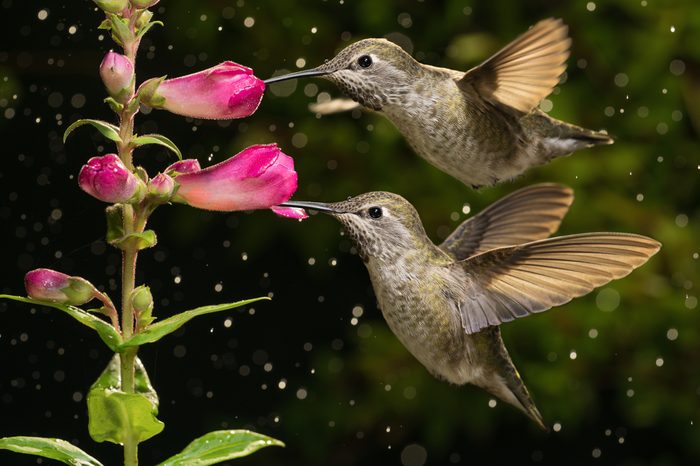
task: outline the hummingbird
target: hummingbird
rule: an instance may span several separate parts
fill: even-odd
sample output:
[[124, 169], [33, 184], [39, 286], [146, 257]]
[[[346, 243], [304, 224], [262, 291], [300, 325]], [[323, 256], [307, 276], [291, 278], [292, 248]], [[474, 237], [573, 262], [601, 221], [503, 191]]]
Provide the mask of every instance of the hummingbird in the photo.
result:
[[648, 237], [625, 233], [588, 233], [548, 238], [558, 228], [573, 199], [572, 189], [556, 184], [538, 184], [512, 193], [462, 223], [437, 247], [429, 238], [414, 207], [404, 197], [388, 192], [371, 192], [334, 203], [287, 201], [283, 206], [317, 210], [329, 214], [341, 222], [365, 264], [381, 311], [389, 327], [404, 346], [433, 376], [457, 385], [473, 384], [521, 410], [541, 428], [549, 430], [512, 361], [501, 337], [499, 324], [559, 306], [627, 274], [644, 263], [660, 249], [660, 243]]
[[614, 142], [605, 132], [589, 130], [554, 119], [539, 109], [537, 104], [552, 92], [565, 68], [571, 42], [566, 25], [559, 19], [548, 18], [539, 22], [481, 64], [465, 72], [421, 64], [397, 45], [385, 39], [375, 38], [361, 40], [346, 47], [333, 58], [315, 68], [270, 78], [266, 84], [303, 77], [319, 76], [333, 82], [352, 100], [342, 99], [319, 104], [311, 109], [319, 113], [331, 113], [361, 106], [381, 113], [393, 123], [417, 154], [439, 169], [474, 188], [491, 185], [517, 177], [531, 167], [545, 164], [554, 159], [584, 148]]

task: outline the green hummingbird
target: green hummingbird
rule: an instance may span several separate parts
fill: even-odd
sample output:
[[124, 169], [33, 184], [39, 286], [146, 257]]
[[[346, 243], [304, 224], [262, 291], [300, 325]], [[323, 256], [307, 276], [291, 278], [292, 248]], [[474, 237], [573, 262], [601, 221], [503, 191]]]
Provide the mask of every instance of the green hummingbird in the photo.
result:
[[464, 222], [438, 247], [429, 239], [414, 207], [402, 197], [388, 192], [371, 192], [332, 204], [289, 201], [282, 206], [312, 209], [330, 214], [342, 223], [366, 265], [380, 309], [389, 327], [410, 353], [436, 377], [458, 385], [474, 384], [521, 410], [545, 431], [545, 423], [504, 346], [499, 329], [500, 324], [563, 304], [627, 274], [644, 263], [659, 250], [661, 244], [651, 238], [627, 233], [590, 233], [548, 238], [558, 227], [574, 197], [570, 188], [555, 184], [541, 184], [515, 191]]
[[333, 82], [353, 100], [328, 101], [311, 109], [319, 113], [329, 113], [352, 108], [357, 105], [379, 112], [387, 117], [405, 137], [416, 153], [438, 168], [472, 187], [486, 186], [517, 177], [530, 167], [544, 164], [555, 158], [589, 147], [614, 142], [606, 133], [588, 130], [552, 118], [538, 108], [539, 102], [550, 94], [564, 71], [570, 45], [567, 26], [559, 19], [550, 18], [541, 21], [484, 62], [466, 72], [426, 65], [418, 62], [398, 46], [384, 39], [364, 39], [348, 46], [327, 62], [315, 68], [268, 79], [265, 84], [302, 77], [321, 76]]

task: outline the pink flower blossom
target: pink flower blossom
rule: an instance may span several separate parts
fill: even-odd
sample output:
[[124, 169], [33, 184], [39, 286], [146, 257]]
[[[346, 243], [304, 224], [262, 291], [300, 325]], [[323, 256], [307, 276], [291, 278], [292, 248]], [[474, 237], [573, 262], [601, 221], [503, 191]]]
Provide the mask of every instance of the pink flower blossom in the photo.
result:
[[198, 159], [183, 159], [185, 160], [180, 160], [172, 164], [166, 168], [165, 173], [172, 175], [175, 174], [182, 174], [200, 171], [201, 169]]
[[145, 194], [144, 183], [126, 167], [117, 155], [112, 154], [102, 156], [92, 157], [82, 168], [79, 175], [79, 186], [90, 195], [105, 202], [116, 203], [140, 201]]
[[74, 305], [81, 305], [91, 300], [95, 297], [97, 292], [93, 285], [79, 277], [72, 277], [54, 270], [41, 268], [30, 271], [25, 276], [25, 288], [29, 297], [39, 300], [56, 302]]
[[193, 74], [171, 79], [154, 78], [143, 83], [139, 89], [141, 102], [149, 106], [166, 110], [179, 115], [203, 119], [233, 119], [249, 116], [256, 110], [262, 98], [265, 88], [263, 81], [254, 76], [251, 69], [230, 61], [226, 61], [211, 68]]
[[238, 154], [218, 164], [199, 171], [176, 176], [175, 180], [178, 185], [173, 200], [185, 203], [201, 209], [220, 211], [234, 211], [270, 208], [289, 199], [297, 187], [297, 174], [294, 170], [294, 163], [292, 158], [286, 155], [274, 144], [251, 146]]

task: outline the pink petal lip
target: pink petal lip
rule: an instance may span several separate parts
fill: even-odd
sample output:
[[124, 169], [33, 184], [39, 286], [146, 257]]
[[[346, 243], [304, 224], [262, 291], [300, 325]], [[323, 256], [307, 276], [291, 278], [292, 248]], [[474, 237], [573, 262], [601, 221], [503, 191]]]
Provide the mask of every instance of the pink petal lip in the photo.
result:
[[293, 167], [293, 159], [280, 151], [276, 144], [252, 146], [225, 161], [197, 172], [177, 176], [176, 181], [179, 185], [175, 198], [195, 207], [209, 210], [222, 211], [248, 210], [269, 208], [289, 199], [297, 188], [297, 175]]

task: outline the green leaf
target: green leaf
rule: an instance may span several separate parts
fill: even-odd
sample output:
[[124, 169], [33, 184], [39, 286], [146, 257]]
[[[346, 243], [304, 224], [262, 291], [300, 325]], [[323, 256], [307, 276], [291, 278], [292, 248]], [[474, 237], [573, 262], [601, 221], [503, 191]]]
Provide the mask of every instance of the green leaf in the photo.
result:
[[112, 26], [111, 25], [111, 21], [108, 19], [106, 19], [102, 21], [98, 27], [98, 29], [105, 30], [111, 30]]
[[141, 38], [142, 37], [155, 25], [165, 26], [163, 25], [165, 24], [161, 21], [152, 21], [154, 22], [150, 22], [145, 25], [138, 31], [137, 38]]
[[33, 437], [23, 436], [18, 436], [14, 437], [0, 438], [0, 449], [4, 449], [20, 453], [35, 455], [56, 460], [72, 466], [104, 466], [100, 462], [77, 447], [64, 440], [52, 438]]
[[117, 126], [101, 120], [89, 119], [80, 119], [71, 124], [64, 132], [63, 141], [65, 143], [69, 134], [78, 127], [85, 125], [91, 125], [97, 129], [106, 138], [116, 142], [121, 142], [121, 139], [119, 135], [119, 129]]
[[177, 155], [178, 159], [182, 161], [182, 153], [172, 140], [162, 135], [158, 134], [145, 134], [147, 135], [138, 136], [132, 140], [132, 144], [136, 147], [149, 144], [155, 144], [163, 146], [167, 148]]
[[115, 14], [107, 12], [106, 14], [111, 23], [112, 36], [115, 41], [120, 45], [127, 43], [132, 36], [131, 31], [129, 27], [129, 19], [125, 18], [121, 18]]
[[106, 239], [108, 243], [113, 244], [117, 242], [124, 237], [123, 215], [122, 210], [122, 205], [118, 204], [107, 207], [105, 210], [107, 222], [107, 228]]
[[121, 374], [120, 359], [123, 355], [115, 355], [102, 373], [91, 387], [87, 397], [89, 420], [88, 429], [91, 436], [97, 442], [109, 441], [113, 443], [122, 444], [127, 438], [132, 438], [137, 442], [141, 442], [155, 436], [163, 430], [164, 424], [156, 418], [158, 410], [158, 397], [150, 382], [142, 362], [136, 358], [135, 363], [135, 393], [126, 393], [121, 390]]
[[116, 390], [91, 390], [88, 395], [87, 400], [89, 415], [88, 429], [91, 437], [97, 442], [108, 441], [117, 444], [122, 444], [131, 436], [138, 444], [160, 433], [164, 428], [164, 423], [156, 418], [157, 409], [145, 395], [134, 393], [129, 394]]
[[111, 97], [104, 98], [104, 102], [108, 104], [112, 111], [118, 114], [122, 112], [124, 105], [118, 102], [118, 101]]
[[124, 250], [124, 249], [133, 247], [141, 250], [155, 246], [157, 243], [157, 236], [153, 230], [147, 230], [141, 233], [134, 233], [109, 241], [113, 245], [118, 248]]
[[175, 331], [187, 322], [195, 317], [206, 314], [219, 312], [246, 305], [258, 301], [271, 299], [266, 297], [261, 297], [241, 301], [200, 307], [177, 314], [166, 319], [151, 325], [141, 332], [133, 336], [122, 344], [122, 348], [132, 347], [154, 342]]
[[100, 337], [111, 350], [116, 352], [120, 349], [122, 342], [122, 338], [112, 325], [93, 315], [81, 309], [74, 306], [22, 297], [13, 295], [0, 294], [0, 298], [10, 299], [21, 302], [51, 307], [58, 309], [66, 313], [84, 325], [91, 328], [97, 332]]
[[164, 461], [156, 466], [206, 466], [249, 455], [262, 448], [272, 446], [285, 447], [283, 442], [261, 434], [245, 430], [223, 430], [211, 432], [194, 440], [180, 453]]

